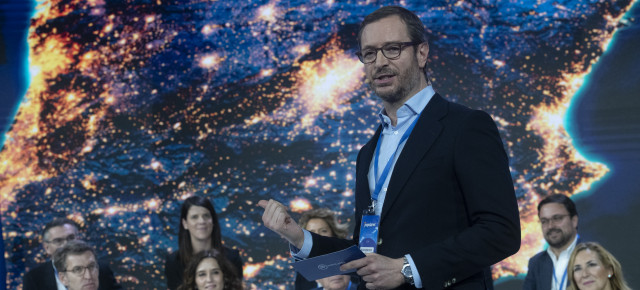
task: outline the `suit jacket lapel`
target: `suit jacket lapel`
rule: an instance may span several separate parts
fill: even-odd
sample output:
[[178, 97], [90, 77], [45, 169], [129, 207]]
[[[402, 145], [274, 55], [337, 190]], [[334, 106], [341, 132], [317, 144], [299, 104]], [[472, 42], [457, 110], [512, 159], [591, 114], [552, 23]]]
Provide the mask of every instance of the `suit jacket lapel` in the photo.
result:
[[47, 265], [45, 269], [44, 277], [42, 277], [47, 288], [45, 289], [57, 289], [57, 284], [55, 275], [55, 271], [51, 260], [47, 260]]
[[397, 198], [397, 197], [414, 170], [440, 134], [442, 126], [438, 121], [447, 114], [448, 106], [448, 102], [436, 93], [432, 98], [424, 109], [420, 117], [406, 143], [394, 167], [384, 201], [381, 217], [382, 222]]
[[554, 274], [553, 262], [547, 252], [547, 255], [543, 256], [544, 261], [541, 264], [540, 283], [539, 281], [541, 288], [551, 287], [552, 283], [552, 277]]

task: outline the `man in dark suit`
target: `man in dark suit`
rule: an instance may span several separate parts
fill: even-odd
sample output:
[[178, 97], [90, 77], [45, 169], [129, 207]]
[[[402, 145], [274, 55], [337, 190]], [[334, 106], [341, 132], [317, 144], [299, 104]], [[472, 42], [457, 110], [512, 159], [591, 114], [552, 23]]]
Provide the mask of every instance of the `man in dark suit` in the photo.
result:
[[360, 48], [358, 56], [364, 64], [367, 83], [382, 100], [383, 108], [379, 114], [382, 124], [372, 138], [359, 152], [356, 167], [356, 224], [353, 241], [341, 240], [319, 236], [302, 230], [294, 222], [283, 205], [273, 200], [258, 202], [265, 209], [263, 219], [265, 226], [286, 238], [294, 247], [292, 251], [297, 258], [311, 257], [342, 249], [358, 242], [362, 213], [370, 207], [380, 219], [377, 252], [343, 265], [342, 269], [356, 269], [362, 280], [359, 287], [373, 289], [412, 288], [441, 289], [493, 289], [490, 266], [517, 252], [520, 245], [520, 229], [518, 209], [506, 154], [496, 125], [488, 114], [450, 102], [434, 92], [426, 75], [426, 65], [429, 49], [424, 26], [416, 15], [402, 7], [383, 7], [368, 15], [361, 25], [358, 37]]
[[545, 197], [538, 205], [538, 214], [541, 224], [543, 235], [548, 244], [548, 249], [537, 254], [529, 260], [528, 271], [523, 284], [523, 290], [548, 290], [546, 289], [559, 290], [566, 289], [567, 285], [567, 266], [572, 252], [579, 240], [579, 235], [577, 234], [578, 220], [578, 215], [574, 202], [568, 197], [561, 194], [556, 194]]
[[[46, 253], [49, 257], [53, 257], [57, 250], [65, 245], [70, 241], [76, 240], [79, 236], [78, 226], [73, 220], [61, 218], [62, 219], [55, 219], [45, 225], [42, 234], [43, 247]], [[23, 290], [34, 290], [51, 289], [66, 290], [66, 288], [58, 276], [52, 260], [48, 260], [32, 269], [23, 276]], [[122, 289], [120, 285], [117, 283], [113, 273], [107, 263], [103, 262], [99, 262], [99, 290], [116, 289]]]
[[54, 266], [58, 273], [59, 280], [65, 285], [67, 290], [98, 290], [99, 282], [98, 264], [96, 254], [92, 247], [85, 243], [79, 240], [72, 240], [67, 243], [56, 251], [52, 259], [54, 262]]

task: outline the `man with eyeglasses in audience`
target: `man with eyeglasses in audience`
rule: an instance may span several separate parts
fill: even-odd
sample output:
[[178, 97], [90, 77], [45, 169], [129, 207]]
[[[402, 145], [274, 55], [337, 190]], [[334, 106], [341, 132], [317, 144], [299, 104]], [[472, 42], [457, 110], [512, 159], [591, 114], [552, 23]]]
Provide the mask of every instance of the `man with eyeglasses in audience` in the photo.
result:
[[99, 287], [99, 276], [98, 265], [95, 252], [88, 244], [78, 240], [72, 240], [67, 243], [56, 251], [53, 257], [55, 267], [58, 269], [58, 279], [66, 286], [68, 290], [97, 290]]
[[578, 215], [574, 202], [568, 197], [561, 194], [555, 194], [545, 197], [538, 205], [538, 214], [543, 235], [548, 245], [546, 250], [538, 253], [529, 260], [528, 271], [523, 284], [523, 290], [565, 290], [567, 287], [567, 266], [572, 252], [579, 240], [579, 236], [577, 232], [578, 222]]
[[[31, 290], [52, 289], [63, 290], [67, 289], [60, 279], [54, 263], [54, 255], [57, 250], [65, 246], [66, 244], [79, 238], [79, 234], [78, 225], [72, 220], [64, 218], [57, 218], [46, 224], [42, 232], [42, 237], [43, 247], [48, 257], [53, 258], [37, 266], [26, 273], [23, 279], [23, 290]], [[110, 289], [122, 289], [116, 280], [113, 274], [107, 263], [98, 263], [100, 276], [99, 289], [103, 290]]]

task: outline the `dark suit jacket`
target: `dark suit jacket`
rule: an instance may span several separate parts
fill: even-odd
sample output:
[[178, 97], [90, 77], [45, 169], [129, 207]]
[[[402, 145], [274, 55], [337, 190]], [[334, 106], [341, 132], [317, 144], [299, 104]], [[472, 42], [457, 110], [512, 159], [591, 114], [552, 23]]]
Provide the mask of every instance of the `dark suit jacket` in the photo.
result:
[[541, 251], [530, 259], [528, 265], [528, 271], [523, 284], [523, 290], [547, 290], [551, 288], [552, 281], [553, 263], [547, 251]]
[[[57, 286], [55, 278], [55, 273], [52, 261], [51, 260], [48, 261], [39, 265], [25, 274], [23, 278], [23, 290], [57, 290]], [[117, 282], [112, 271], [107, 263], [103, 261], [99, 261], [99, 290], [122, 289], [122, 288]]]
[[[382, 210], [377, 253], [392, 258], [399, 258], [409, 253], [416, 264], [424, 288], [429, 289], [493, 289], [490, 266], [517, 252], [520, 246], [520, 231], [519, 214], [507, 158], [497, 127], [490, 116], [484, 112], [470, 109], [447, 101], [436, 93], [425, 108], [397, 161], [391, 177]], [[367, 174], [381, 130], [380, 126], [374, 136], [359, 152], [356, 167], [356, 223], [353, 241], [338, 240], [313, 234], [313, 247], [309, 256], [315, 256], [348, 247], [357, 241], [362, 213], [371, 201]], [[411, 289], [410, 285], [406, 284], [402, 288]]]
[[[182, 265], [178, 250], [168, 255], [165, 264], [165, 276], [167, 280], [167, 286], [170, 290], [174, 290], [178, 288], [183, 282], [183, 275], [186, 265]], [[231, 263], [235, 268], [237, 275], [242, 279], [243, 271], [242, 273], [243, 263], [239, 251], [225, 247], [224, 248], [224, 255]]]
[[[552, 283], [553, 263], [547, 251], [546, 250], [538, 253], [536, 255], [529, 259], [528, 266], [528, 271], [523, 284], [523, 290], [547, 290], [551, 288]], [[579, 237], [576, 243], [577, 244], [581, 243]]]

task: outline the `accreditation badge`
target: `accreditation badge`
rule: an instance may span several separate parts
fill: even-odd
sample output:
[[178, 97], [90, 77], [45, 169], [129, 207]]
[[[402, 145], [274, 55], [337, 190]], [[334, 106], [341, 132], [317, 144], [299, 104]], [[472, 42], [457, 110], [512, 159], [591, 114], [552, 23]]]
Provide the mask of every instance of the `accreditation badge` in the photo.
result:
[[359, 246], [360, 250], [364, 253], [375, 253], [377, 249], [378, 232], [380, 217], [379, 215], [371, 214], [367, 215], [363, 215], [361, 223], [359, 239]]

